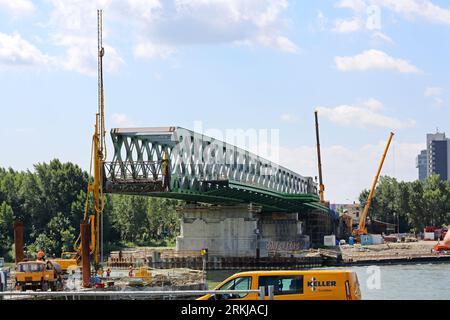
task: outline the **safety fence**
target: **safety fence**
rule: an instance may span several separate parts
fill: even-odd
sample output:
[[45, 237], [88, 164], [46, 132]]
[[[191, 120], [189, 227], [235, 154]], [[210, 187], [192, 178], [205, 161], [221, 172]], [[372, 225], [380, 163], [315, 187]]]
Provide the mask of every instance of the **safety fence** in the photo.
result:
[[125, 269], [130, 267], [137, 268], [145, 266], [155, 269], [162, 269], [185, 268], [196, 270], [205, 270], [209, 271], [224, 270], [272, 270], [289, 269], [293, 270], [314, 268], [323, 266], [324, 262], [324, 258], [320, 256], [312, 257], [282, 257], [260, 258], [261, 259], [246, 257], [212, 257], [205, 261], [203, 257], [170, 257], [158, 259], [153, 259], [148, 256], [144, 263], [142, 260], [130, 260], [110, 259], [107, 264], [108, 267], [113, 268]]
[[45, 299], [80, 300], [84, 299], [119, 300], [134, 300], [138, 299], [155, 300], [189, 300], [196, 297], [200, 297], [208, 295], [214, 296], [216, 300], [223, 300], [236, 299], [243, 296], [251, 294], [257, 294], [259, 300], [273, 300], [274, 296], [274, 287], [270, 285], [267, 289], [267, 296], [265, 287], [261, 287], [257, 290], [204, 290], [182, 291], [75, 291], [53, 292], [0, 292], [0, 299], [5, 298], [10, 300], [23, 298], [28, 299]]

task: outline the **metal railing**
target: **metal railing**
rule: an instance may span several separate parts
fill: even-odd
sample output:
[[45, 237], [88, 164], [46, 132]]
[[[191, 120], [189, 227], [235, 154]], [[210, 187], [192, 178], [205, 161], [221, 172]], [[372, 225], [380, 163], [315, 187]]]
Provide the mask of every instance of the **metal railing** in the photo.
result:
[[[239, 295], [258, 294], [259, 300], [266, 300], [266, 293], [265, 287], [260, 287], [260, 290], [207, 290], [179, 291], [76, 291], [54, 292], [0, 292], [0, 299], [4, 297], [23, 297], [46, 298], [64, 298], [67, 300], [71, 299], [76, 300], [82, 297], [95, 298], [101, 297], [102, 298], [141, 298], [162, 297], [160, 296], [169, 297], [187, 297], [211, 295], [221, 296], [228, 295], [232, 296]], [[274, 286], [268, 286], [268, 299], [273, 301], [274, 293]]]

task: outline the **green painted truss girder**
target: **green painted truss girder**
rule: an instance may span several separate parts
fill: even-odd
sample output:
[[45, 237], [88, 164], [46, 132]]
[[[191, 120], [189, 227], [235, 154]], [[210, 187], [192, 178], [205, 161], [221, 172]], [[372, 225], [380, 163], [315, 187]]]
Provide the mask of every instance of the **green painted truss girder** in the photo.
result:
[[[317, 184], [309, 177], [304, 177], [298, 174], [249, 152], [226, 143], [179, 127], [167, 127], [169, 128], [113, 129], [111, 135], [114, 147], [114, 156], [112, 161], [104, 164], [104, 188], [106, 192], [139, 195], [176, 199], [192, 202], [227, 205], [228, 204], [253, 203], [262, 207], [263, 212], [301, 212], [309, 210], [318, 210], [326, 213], [329, 209], [321, 204], [317, 190]], [[163, 160], [168, 159], [169, 185], [167, 185], [167, 174], [163, 174]]]

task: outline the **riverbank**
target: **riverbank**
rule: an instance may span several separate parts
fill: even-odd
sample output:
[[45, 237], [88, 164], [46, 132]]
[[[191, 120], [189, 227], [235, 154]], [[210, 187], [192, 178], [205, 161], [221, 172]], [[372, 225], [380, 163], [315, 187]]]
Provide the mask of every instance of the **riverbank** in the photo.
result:
[[433, 248], [437, 242], [420, 241], [419, 242], [403, 243], [387, 243], [378, 245], [362, 246], [358, 244], [353, 246], [345, 245], [339, 247], [342, 259], [341, 262], [337, 262], [337, 265], [351, 266], [364, 265], [387, 265], [400, 264], [423, 263], [439, 263], [450, 262], [450, 253], [434, 253]]

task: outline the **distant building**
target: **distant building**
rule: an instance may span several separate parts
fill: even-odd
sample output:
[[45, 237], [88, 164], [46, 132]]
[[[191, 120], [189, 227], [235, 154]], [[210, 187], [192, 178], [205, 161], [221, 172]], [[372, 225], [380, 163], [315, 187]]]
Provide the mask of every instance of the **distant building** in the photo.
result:
[[436, 175], [434, 174], [440, 175], [442, 180], [449, 180], [450, 174], [450, 139], [446, 138], [445, 133], [440, 133], [438, 132], [434, 134], [427, 134], [427, 176]]
[[416, 161], [416, 168], [418, 168], [418, 170], [419, 180], [422, 181], [426, 179], [427, 177], [427, 150], [422, 150], [420, 154], [417, 156]]
[[353, 203], [355, 204], [336, 204], [337, 211], [338, 211], [343, 215], [345, 214], [353, 219], [354, 223], [359, 223], [360, 217], [362, 213], [361, 212], [361, 207], [359, 204]]

